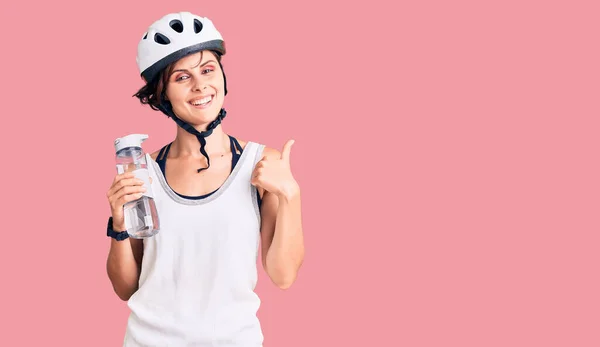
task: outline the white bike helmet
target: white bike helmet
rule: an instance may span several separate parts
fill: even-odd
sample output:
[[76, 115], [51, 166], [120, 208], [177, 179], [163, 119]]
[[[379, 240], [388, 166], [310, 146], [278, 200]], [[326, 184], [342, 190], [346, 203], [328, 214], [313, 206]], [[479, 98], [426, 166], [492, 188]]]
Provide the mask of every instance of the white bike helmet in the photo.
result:
[[139, 42], [136, 60], [141, 76], [148, 82], [152, 81], [166, 66], [189, 54], [205, 50], [212, 50], [224, 55], [226, 52], [224, 40], [210, 19], [198, 16], [188, 12], [180, 12], [166, 15], [152, 24]]

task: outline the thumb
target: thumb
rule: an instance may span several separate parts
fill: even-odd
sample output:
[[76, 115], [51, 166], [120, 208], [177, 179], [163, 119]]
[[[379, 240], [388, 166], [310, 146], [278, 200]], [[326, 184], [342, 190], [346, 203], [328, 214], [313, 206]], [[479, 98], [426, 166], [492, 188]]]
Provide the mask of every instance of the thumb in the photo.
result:
[[285, 144], [282, 151], [281, 158], [282, 159], [288, 162], [289, 162], [290, 158], [290, 154], [293, 143], [294, 145], [295, 140], [288, 140]]

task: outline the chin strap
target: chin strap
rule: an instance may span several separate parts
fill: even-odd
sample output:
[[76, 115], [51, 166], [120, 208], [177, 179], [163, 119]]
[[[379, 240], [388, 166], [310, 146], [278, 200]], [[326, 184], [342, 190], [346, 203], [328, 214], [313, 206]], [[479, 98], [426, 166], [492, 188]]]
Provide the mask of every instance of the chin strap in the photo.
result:
[[158, 108], [164, 113], [172, 119], [182, 128], [188, 132], [196, 136], [200, 144], [200, 151], [202, 155], [206, 158], [208, 162], [208, 166], [197, 170], [198, 173], [209, 168], [210, 166], [210, 159], [205, 149], [206, 141], [206, 137], [212, 134], [213, 130], [221, 123], [222, 119], [226, 117], [226, 112], [224, 108], [221, 109], [216, 119], [210, 123], [206, 130], [201, 132], [197, 130], [192, 126], [178, 118], [174, 113], [171, 106], [170, 102], [163, 101]]

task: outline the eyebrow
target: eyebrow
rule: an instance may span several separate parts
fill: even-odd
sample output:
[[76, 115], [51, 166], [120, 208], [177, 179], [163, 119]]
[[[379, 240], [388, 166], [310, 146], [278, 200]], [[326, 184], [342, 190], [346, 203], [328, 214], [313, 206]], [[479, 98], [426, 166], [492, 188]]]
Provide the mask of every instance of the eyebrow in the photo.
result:
[[[200, 65], [200, 67], [202, 67], [206, 65], [211, 62], [215, 63], [216, 65], [216, 61], [212, 60], [209, 60], [205, 62]], [[171, 74], [171, 75], [177, 72], [186, 72], [189, 70], [185, 69], [176, 69], [178, 70], [174, 70]]]

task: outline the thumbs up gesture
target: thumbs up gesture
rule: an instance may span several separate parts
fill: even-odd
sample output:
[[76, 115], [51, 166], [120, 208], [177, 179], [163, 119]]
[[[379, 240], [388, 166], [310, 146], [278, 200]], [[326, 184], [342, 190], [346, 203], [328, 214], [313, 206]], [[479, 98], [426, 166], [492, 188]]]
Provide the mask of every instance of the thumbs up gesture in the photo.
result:
[[290, 159], [291, 150], [294, 140], [287, 140], [280, 155], [265, 155], [256, 165], [252, 174], [251, 183], [254, 185], [278, 196], [288, 196], [295, 193], [298, 189], [298, 185], [291, 172]]

